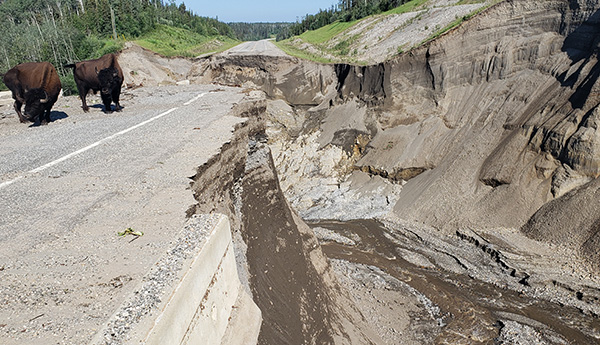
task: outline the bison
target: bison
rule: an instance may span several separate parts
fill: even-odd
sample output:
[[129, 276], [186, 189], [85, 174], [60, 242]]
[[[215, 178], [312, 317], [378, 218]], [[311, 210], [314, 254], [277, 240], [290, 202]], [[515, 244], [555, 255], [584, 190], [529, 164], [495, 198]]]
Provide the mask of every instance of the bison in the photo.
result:
[[[73, 68], [74, 79], [77, 86], [79, 95], [82, 101], [82, 107], [85, 112], [89, 111], [86, 100], [87, 93], [91, 90], [95, 93], [101, 90], [101, 94], [105, 107], [105, 111], [111, 112], [111, 101], [115, 101], [116, 111], [120, 111], [121, 107], [119, 103], [119, 99], [122, 85], [124, 79], [122, 71], [119, 65], [115, 54], [107, 54], [97, 59], [84, 61], [66, 65], [65, 68]], [[104, 84], [108, 87], [103, 87], [99, 78], [99, 74], [104, 74], [105, 81]], [[113, 77], [112, 74], [116, 71], [117, 75]], [[109, 92], [111, 94], [105, 94], [104, 91]], [[110, 72], [102, 72], [106, 70], [110, 70]]]
[[[28, 121], [35, 122], [39, 119], [41, 124], [44, 125], [51, 121], [50, 112], [52, 107], [58, 99], [62, 86], [55, 67], [50, 62], [29, 62], [15, 66], [4, 74], [3, 81], [6, 86], [11, 90], [13, 99], [15, 100], [14, 107], [21, 123]], [[21, 113], [21, 107], [25, 103], [25, 109]]]
[[105, 112], [111, 112], [111, 104], [113, 100], [116, 106], [116, 110], [120, 112], [119, 95], [120, 97], [121, 86], [123, 82], [123, 78], [119, 75], [119, 71], [114, 67], [111, 67], [100, 70], [97, 74], [100, 86], [100, 91], [102, 100], [105, 107]]

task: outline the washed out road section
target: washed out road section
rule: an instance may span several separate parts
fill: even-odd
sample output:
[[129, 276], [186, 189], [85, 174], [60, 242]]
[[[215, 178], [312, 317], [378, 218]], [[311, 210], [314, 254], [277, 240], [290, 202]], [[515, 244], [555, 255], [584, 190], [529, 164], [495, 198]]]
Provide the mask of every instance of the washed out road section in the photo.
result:
[[[185, 221], [185, 212], [194, 202], [188, 178], [229, 140], [235, 126], [245, 120], [231, 115], [231, 108], [245, 96], [240, 89], [219, 87], [211, 85], [142, 88], [126, 92], [123, 103], [125, 107], [122, 113], [104, 114], [96, 107], [86, 114], [79, 109], [80, 103], [75, 97], [62, 98], [54, 109], [54, 121], [47, 126], [33, 127], [18, 123], [15, 116], [0, 120], [0, 182], [15, 181], [0, 189], [0, 282], [0, 339], [2, 344], [86, 343], [99, 329], [103, 323], [139, 282], [141, 278], [178, 236]], [[127, 228], [145, 233], [142, 237], [116, 235]]]

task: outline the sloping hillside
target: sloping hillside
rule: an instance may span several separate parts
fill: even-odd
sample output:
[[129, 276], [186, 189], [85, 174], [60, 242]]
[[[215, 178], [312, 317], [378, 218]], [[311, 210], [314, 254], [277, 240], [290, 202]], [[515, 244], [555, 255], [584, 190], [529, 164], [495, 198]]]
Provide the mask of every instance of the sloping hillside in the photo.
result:
[[336, 22], [316, 30], [306, 32], [299, 36], [280, 42], [279, 46], [290, 54], [324, 62], [349, 62], [365, 64], [382, 62], [401, 52], [405, 52], [430, 40], [449, 30], [483, 9], [499, 1], [495, 0], [460, 1], [456, 0], [412, 0], [401, 6], [387, 12], [351, 22]]

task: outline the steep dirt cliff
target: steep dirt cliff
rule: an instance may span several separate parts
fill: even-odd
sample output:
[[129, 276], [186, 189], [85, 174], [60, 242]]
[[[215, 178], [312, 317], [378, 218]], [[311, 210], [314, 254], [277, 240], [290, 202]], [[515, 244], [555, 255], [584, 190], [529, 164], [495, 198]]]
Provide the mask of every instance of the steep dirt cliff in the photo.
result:
[[[596, 148], [597, 134], [594, 129], [596, 109], [600, 100], [597, 93], [597, 66], [598, 2], [582, 1], [504, 1], [440, 39], [411, 53], [402, 55], [390, 64], [393, 102], [377, 117], [380, 128], [373, 141], [377, 143], [391, 142], [402, 155], [381, 154], [381, 143], [367, 152], [357, 165], [374, 166], [387, 171], [420, 167], [424, 172], [406, 183], [394, 211], [402, 218], [424, 222], [443, 229], [465, 227], [520, 227], [545, 203], [597, 177], [599, 173]], [[572, 244], [578, 249], [588, 239], [582, 236], [581, 242]], [[414, 119], [412, 124], [396, 125]], [[545, 239], [546, 235], [538, 233], [538, 238]]]
[[225, 214], [230, 218], [238, 267], [243, 282], [262, 312], [263, 319], [258, 344], [366, 344], [381, 343], [379, 337], [368, 328], [361, 315], [351, 302], [348, 293], [341, 288], [313, 233], [289, 206], [281, 190], [269, 148], [264, 143], [265, 122], [263, 116], [266, 106], [263, 93], [249, 93], [248, 97], [231, 111], [237, 116], [248, 117], [247, 121], [236, 130], [234, 140], [222, 148], [220, 154], [197, 170], [197, 174], [192, 177], [192, 188], [198, 203], [188, 210], [190, 214], [217, 212]]
[[[390, 194], [396, 216], [410, 221], [421, 222], [449, 232], [459, 228], [521, 227], [545, 204], [597, 178], [600, 173], [597, 126], [599, 95], [598, 35], [600, 30], [599, 1], [558, 0], [537, 2], [514, 0], [499, 3], [431, 43], [403, 54], [387, 62], [372, 66], [320, 65], [282, 57], [265, 61], [213, 58], [210, 64], [211, 78], [231, 84], [248, 83], [265, 91], [271, 98], [282, 99], [294, 107], [287, 110], [288, 121], [274, 115], [272, 121], [278, 129], [273, 142], [277, 152], [285, 152], [275, 156], [283, 187], [295, 208], [304, 216], [335, 189], [315, 196], [309, 182], [298, 184], [305, 176], [326, 178], [336, 175], [326, 186], [347, 182], [350, 171], [356, 169], [394, 182], [407, 181], [400, 192]], [[539, 239], [567, 240], [576, 249], [591, 246], [595, 217], [581, 227], [581, 237], [552, 230], [559, 222], [534, 230], [536, 222], [530, 222], [525, 232]], [[292, 163], [299, 158], [315, 168], [292, 181], [284, 181], [300, 169]], [[561, 207], [566, 210], [578, 207], [576, 203], [564, 201]], [[319, 146], [306, 153], [307, 141], [318, 142]], [[323, 162], [323, 156], [335, 150], [329, 163]], [[300, 158], [288, 150], [303, 151]], [[336, 167], [327, 172], [327, 164]]]
[[[531, 1], [517, 0], [500, 2], [436, 40], [382, 63], [365, 67], [342, 64], [322, 65], [285, 56], [217, 55], [194, 65], [191, 79], [235, 85], [263, 91], [268, 98], [261, 113], [268, 150], [262, 163], [249, 170], [236, 170], [246, 181], [231, 185], [247, 193], [237, 211], [247, 252], [251, 253], [249, 283], [271, 321], [262, 336], [265, 344], [307, 336], [298, 325], [307, 321], [314, 338], [327, 342], [350, 338], [337, 331], [350, 317], [330, 313], [347, 297], [330, 299], [283, 286], [269, 287], [275, 277], [284, 277], [289, 268], [261, 261], [260, 252], [287, 248], [302, 271], [297, 273], [318, 291], [337, 291], [328, 273], [319, 277], [320, 262], [311, 246], [315, 244], [294, 212], [307, 220], [380, 218], [390, 230], [385, 237], [399, 237], [383, 260], [396, 265], [397, 255], [421, 268], [428, 267], [518, 292], [536, 299], [572, 306], [586, 324], [584, 334], [559, 333], [576, 343], [591, 343], [600, 338], [597, 325], [598, 279], [598, 223], [600, 218], [595, 199], [600, 171], [598, 160], [598, 48], [600, 29], [600, 1], [566, 0]], [[506, 340], [523, 320], [506, 318], [513, 310], [498, 314], [494, 304], [484, 322], [488, 341], [497, 335], [497, 324]], [[348, 256], [350, 244], [337, 258], [372, 263], [366, 254], [381, 255], [372, 246]], [[281, 311], [293, 310], [294, 322], [281, 332]], [[450, 329], [466, 329], [459, 320], [470, 312], [456, 310]], [[276, 231], [272, 241], [252, 243], [268, 228]], [[306, 318], [307, 301], [316, 302], [320, 307]], [[356, 340], [371, 341], [358, 325]], [[274, 305], [284, 297], [291, 308]], [[295, 278], [286, 277], [293, 286]]]

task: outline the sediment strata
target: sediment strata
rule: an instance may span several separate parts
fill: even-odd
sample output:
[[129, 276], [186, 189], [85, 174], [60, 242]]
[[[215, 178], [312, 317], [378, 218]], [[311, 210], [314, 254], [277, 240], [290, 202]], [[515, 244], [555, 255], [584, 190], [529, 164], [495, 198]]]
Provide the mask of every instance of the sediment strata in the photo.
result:
[[[241, 63], [234, 57], [215, 57], [210, 62], [210, 76], [220, 82], [249, 85], [261, 89], [272, 99], [283, 99], [294, 109], [289, 113], [304, 120], [281, 137], [287, 143], [279, 146], [292, 148], [292, 143], [312, 135], [319, 144], [317, 151], [326, 152], [332, 147], [342, 147], [347, 155], [339, 154], [334, 160], [339, 167], [338, 182], [343, 182], [348, 175], [347, 166], [396, 181], [407, 181], [395, 202], [394, 212], [401, 218], [430, 225], [449, 233], [462, 226], [520, 228], [545, 204], [597, 178], [599, 173], [596, 120], [600, 100], [597, 82], [599, 71], [596, 38], [599, 32], [600, 4], [596, 1], [561, 0], [538, 2], [516, 0], [500, 2], [434, 41], [380, 64], [371, 66], [321, 65], [285, 57], [245, 57]], [[581, 249], [597, 243], [588, 234], [594, 235], [595, 216], [581, 226], [582, 232], [567, 242], [584, 256], [590, 256]], [[292, 159], [309, 159], [305, 157], [281, 156], [285, 161], [275, 161], [283, 180], [294, 174], [286, 170]], [[312, 202], [291, 202], [302, 213], [316, 204]], [[355, 155], [351, 143], [358, 143], [360, 135], [368, 140]], [[549, 239], [543, 234], [554, 231], [549, 227], [535, 232], [538, 239]], [[300, 184], [295, 184], [290, 197], [298, 199]], [[316, 169], [316, 176], [326, 177], [322, 169]], [[564, 209], [576, 206], [563, 202]]]

